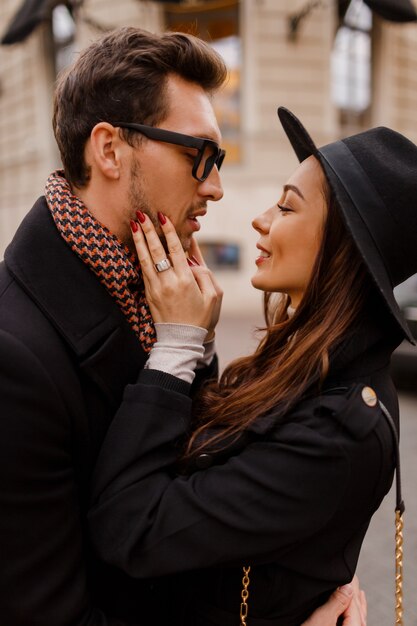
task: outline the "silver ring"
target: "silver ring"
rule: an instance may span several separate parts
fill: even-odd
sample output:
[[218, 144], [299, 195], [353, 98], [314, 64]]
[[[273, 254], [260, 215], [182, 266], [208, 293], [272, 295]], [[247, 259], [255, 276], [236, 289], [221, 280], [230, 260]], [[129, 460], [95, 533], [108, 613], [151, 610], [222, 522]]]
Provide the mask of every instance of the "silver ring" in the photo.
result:
[[171, 268], [172, 267], [170, 262], [168, 258], [166, 258], [157, 263], [155, 263], [155, 268], [157, 272], [162, 272], [167, 270]]

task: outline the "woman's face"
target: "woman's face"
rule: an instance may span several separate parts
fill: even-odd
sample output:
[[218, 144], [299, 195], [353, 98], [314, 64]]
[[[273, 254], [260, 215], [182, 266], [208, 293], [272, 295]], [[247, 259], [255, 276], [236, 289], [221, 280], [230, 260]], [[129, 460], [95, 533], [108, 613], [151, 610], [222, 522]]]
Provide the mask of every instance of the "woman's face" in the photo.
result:
[[301, 163], [284, 186], [279, 202], [253, 220], [252, 225], [260, 235], [257, 247], [261, 252], [256, 260], [257, 270], [251, 281], [255, 288], [269, 292], [284, 292], [290, 296], [292, 306], [297, 307], [306, 289], [321, 242], [323, 230], [327, 214], [327, 204], [324, 196], [325, 180], [321, 167], [315, 157], [311, 156]]

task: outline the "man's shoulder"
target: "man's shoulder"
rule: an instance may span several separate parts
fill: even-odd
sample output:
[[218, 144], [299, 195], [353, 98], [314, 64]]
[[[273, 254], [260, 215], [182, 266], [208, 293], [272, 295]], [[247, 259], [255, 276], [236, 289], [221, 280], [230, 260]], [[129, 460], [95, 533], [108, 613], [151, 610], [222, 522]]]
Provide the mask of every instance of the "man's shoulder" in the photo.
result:
[[6, 263], [2, 262], [0, 266], [0, 340], [4, 349], [8, 350], [13, 341], [22, 346], [21, 357], [25, 358], [26, 352], [32, 354], [34, 358], [45, 364], [60, 362], [66, 359], [66, 349], [56, 329], [48, 318], [38, 305], [8, 270]]
[[[29, 316], [25, 318], [32, 321], [32, 317], [35, 312], [35, 305], [18, 283], [10, 272], [4, 260], [0, 264], [0, 328], [6, 328], [9, 324], [13, 327], [13, 322], [16, 322], [16, 318], [20, 316]], [[26, 325], [30, 327], [31, 323]]]
[[[16, 263], [20, 262], [24, 264], [26, 258], [31, 250], [39, 249], [44, 246], [44, 236], [49, 237], [54, 236], [54, 230], [52, 219], [44, 196], [40, 196], [28, 211], [18, 227], [12, 239], [6, 249], [4, 257], [7, 265], [12, 266]], [[42, 233], [42, 238], [38, 237]]]
[[57, 272], [61, 265], [59, 250], [63, 249], [62, 255], [67, 254], [65, 242], [56, 242], [57, 236], [45, 199], [42, 195], [23, 219], [5, 252], [4, 260], [0, 264], [0, 330], [12, 336], [23, 344], [38, 357], [42, 354], [47, 361], [45, 352], [57, 351], [62, 356], [63, 344], [60, 338], [46, 302], [42, 302], [40, 296], [42, 289], [48, 292], [51, 302], [60, 296], [52, 284], [48, 285], [48, 272], [55, 267]]
[[1, 300], [4, 295], [13, 283], [13, 279], [8, 271], [4, 261], [0, 262], [0, 306], [1, 304]]

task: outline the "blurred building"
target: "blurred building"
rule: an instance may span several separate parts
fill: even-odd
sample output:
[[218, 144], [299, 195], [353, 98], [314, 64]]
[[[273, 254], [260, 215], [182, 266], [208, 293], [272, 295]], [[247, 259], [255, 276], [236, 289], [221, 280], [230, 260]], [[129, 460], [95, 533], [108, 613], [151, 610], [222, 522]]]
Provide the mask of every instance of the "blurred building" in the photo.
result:
[[191, 31], [210, 41], [224, 56], [230, 69], [230, 80], [215, 102], [228, 155], [222, 171], [225, 190], [224, 200], [210, 207], [199, 236], [210, 264], [216, 271], [226, 292], [225, 309], [231, 311], [259, 308], [260, 294], [249, 287], [250, 276], [254, 273], [256, 233], [252, 233], [250, 223], [254, 216], [277, 201], [283, 184], [296, 165], [296, 160], [279, 126], [275, 111], [278, 105], [286, 105], [301, 118], [319, 145], [367, 127], [382, 124], [395, 128], [417, 142], [417, 27], [415, 10], [410, 0], [333, 0], [196, 0], [166, 3], [137, 0], [78, 0], [61, 4], [47, 0], [1, 0], [0, 23], [4, 45], [0, 45], [0, 257], [22, 218], [42, 191], [47, 175], [60, 164], [51, 129], [51, 106], [53, 87], [57, 73], [85, 46], [104, 31], [123, 25], [135, 25], [157, 32], [167, 29]]

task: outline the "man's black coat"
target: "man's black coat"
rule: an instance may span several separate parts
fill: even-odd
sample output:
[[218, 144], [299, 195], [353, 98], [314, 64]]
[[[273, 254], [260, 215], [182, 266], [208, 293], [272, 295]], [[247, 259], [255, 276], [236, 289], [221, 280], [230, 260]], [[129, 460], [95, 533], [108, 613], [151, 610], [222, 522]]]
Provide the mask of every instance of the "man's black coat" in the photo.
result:
[[[151, 586], [133, 580], [112, 567], [104, 565], [93, 553], [86, 529], [86, 516], [90, 487], [90, 475], [107, 428], [120, 404], [126, 384], [134, 382], [146, 359], [146, 355], [116, 303], [90, 270], [70, 249], [56, 230], [45, 201], [41, 197], [26, 217], [5, 254], [5, 262], [0, 265], [0, 378], [1, 400], [0, 435], [0, 625], [5, 626], [93, 626], [124, 623], [159, 624]], [[123, 621], [112, 620], [113, 614]]]

